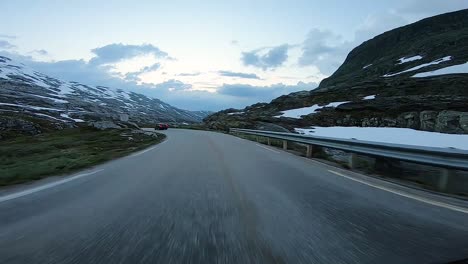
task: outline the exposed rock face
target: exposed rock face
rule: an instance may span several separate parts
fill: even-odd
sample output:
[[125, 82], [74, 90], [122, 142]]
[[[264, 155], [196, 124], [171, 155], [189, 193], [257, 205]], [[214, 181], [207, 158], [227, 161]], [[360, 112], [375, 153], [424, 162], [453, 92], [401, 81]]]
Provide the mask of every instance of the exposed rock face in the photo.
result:
[[2, 134], [8, 131], [15, 133], [18, 133], [32, 135], [40, 134], [42, 132], [39, 126], [36, 124], [32, 122], [22, 119], [17, 118], [5, 117], [0, 116], [0, 138], [2, 138]]
[[120, 114], [119, 117], [120, 121], [123, 122], [128, 122], [129, 120], [129, 115], [127, 114]]
[[438, 113], [435, 111], [422, 111], [420, 114], [420, 121], [421, 125], [420, 129], [422, 130], [429, 131], [435, 131]]
[[[382, 127], [399, 127], [447, 133], [467, 133], [468, 97], [468, 73], [449, 74], [426, 77], [414, 77], [419, 73], [425, 73], [468, 62], [468, 9], [432, 17], [385, 33], [365, 42], [350, 52], [342, 66], [330, 77], [322, 81], [317, 89], [293, 93], [279, 97], [266, 104], [256, 104], [241, 110], [230, 109], [216, 113], [204, 119], [206, 127], [226, 129], [230, 127], [255, 128], [258, 123], [272, 123], [288, 129], [313, 126], [359, 126]], [[333, 102], [348, 102], [335, 107], [324, 107], [316, 112], [297, 119], [280, 117], [283, 111], [316, 105], [324, 106]], [[401, 59], [420, 55], [420, 59], [401, 63]]]
[[465, 132], [463, 128], [463, 127], [467, 125], [465, 124], [460, 123], [462, 115], [466, 120], [467, 115], [468, 117], [468, 112], [445, 111], [444, 111], [443, 111], [438, 114], [437, 118], [437, 122], [435, 128], [435, 130], [439, 132], [452, 133], [463, 133]]
[[459, 121], [460, 127], [463, 131], [463, 133], [468, 134], [468, 113], [466, 112], [460, 114], [460, 118]]

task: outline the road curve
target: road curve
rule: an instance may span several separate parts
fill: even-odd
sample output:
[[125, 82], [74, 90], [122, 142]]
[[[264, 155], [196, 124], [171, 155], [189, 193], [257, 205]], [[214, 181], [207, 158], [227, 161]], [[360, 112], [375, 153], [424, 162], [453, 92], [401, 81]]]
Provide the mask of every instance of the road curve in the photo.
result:
[[299, 157], [227, 135], [202, 131], [168, 130], [168, 141], [149, 150], [99, 166], [94, 173], [84, 175], [35, 191], [13, 196], [0, 202], [0, 263], [271, 263], [443, 263], [468, 257], [468, 214], [415, 200], [364, 184], [330, 172], [330, 168]]

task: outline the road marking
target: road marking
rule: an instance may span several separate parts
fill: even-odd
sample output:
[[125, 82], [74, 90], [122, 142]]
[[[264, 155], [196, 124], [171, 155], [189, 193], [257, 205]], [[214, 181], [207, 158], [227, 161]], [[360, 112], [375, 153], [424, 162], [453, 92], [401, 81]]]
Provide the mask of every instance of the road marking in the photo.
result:
[[65, 179], [54, 182], [40, 186], [26, 190], [11, 194], [3, 196], [0, 197], [0, 203], [14, 199], [21, 197], [38, 192], [44, 190], [63, 184], [77, 179], [95, 174], [99, 172], [103, 171], [103, 169], [98, 170], [86, 173], [79, 174]]
[[343, 174], [332, 170], [327, 170], [330, 172], [336, 175], [355, 181], [366, 185], [398, 195], [408, 198], [412, 199], [428, 204], [444, 208], [468, 214], [468, 209], [466, 208], [461, 207], [441, 202], [436, 201], [431, 199], [424, 198], [414, 195], [406, 193], [396, 190], [381, 186], [361, 180]]
[[161, 145], [167, 142], [169, 140], [166, 140], [162, 142], [155, 146], [139, 152], [133, 154], [128, 157], [135, 157], [145, 153], [154, 149], [159, 145]]
[[135, 157], [145, 153], [152, 150], [156, 148], [157, 147], [152, 147], [148, 149], [147, 149], [131, 155], [130, 157]]
[[265, 149], [276, 153], [280, 153], [281, 152], [272, 149], [259, 144], [256, 144], [256, 145]]

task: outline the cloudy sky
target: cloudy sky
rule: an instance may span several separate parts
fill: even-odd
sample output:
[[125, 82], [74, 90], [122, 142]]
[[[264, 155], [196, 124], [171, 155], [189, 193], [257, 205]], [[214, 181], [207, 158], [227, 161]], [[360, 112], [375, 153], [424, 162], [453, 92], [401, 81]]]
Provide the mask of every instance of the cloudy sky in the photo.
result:
[[65, 80], [76, 81], [92, 85], [101, 85], [132, 90], [161, 99], [180, 108], [195, 110], [218, 110], [231, 107], [240, 108], [256, 102], [267, 102], [278, 96], [296, 91], [314, 89], [322, 79], [332, 74], [343, 61], [350, 50], [364, 41], [390, 29], [404, 25], [432, 15], [468, 8], [468, 0], [322, 0], [240, 0], [232, 1], [212, 0], [130, 1], [114, 0], [110, 1], [80, 0], [63, 1], [43, 0], [0, 1], [3, 23], [0, 24], [0, 54], [15, 58], [39, 71]]

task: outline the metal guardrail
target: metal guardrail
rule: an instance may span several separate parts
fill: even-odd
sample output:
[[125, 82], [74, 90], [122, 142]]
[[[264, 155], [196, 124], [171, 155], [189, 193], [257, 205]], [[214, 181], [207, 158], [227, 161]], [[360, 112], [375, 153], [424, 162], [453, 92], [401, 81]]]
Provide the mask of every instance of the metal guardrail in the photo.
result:
[[365, 141], [350, 139], [340, 139], [305, 135], [290, 133], [286, 133], [232, 128], [230, 131], [233, 132], [283, 140], [283, 142], [294, 142], [306, 144], [311, 147], [318, 146], [341, 150], [352, 153], [368, 155], [369, 156], [389, 158], [404, 161], [412, 162], [422, 164], [451, 169], [468, 170], [468, 151], [449, 148], [442, 148], [424, 147], [405, 145], [384, 143], [380, 143]]

